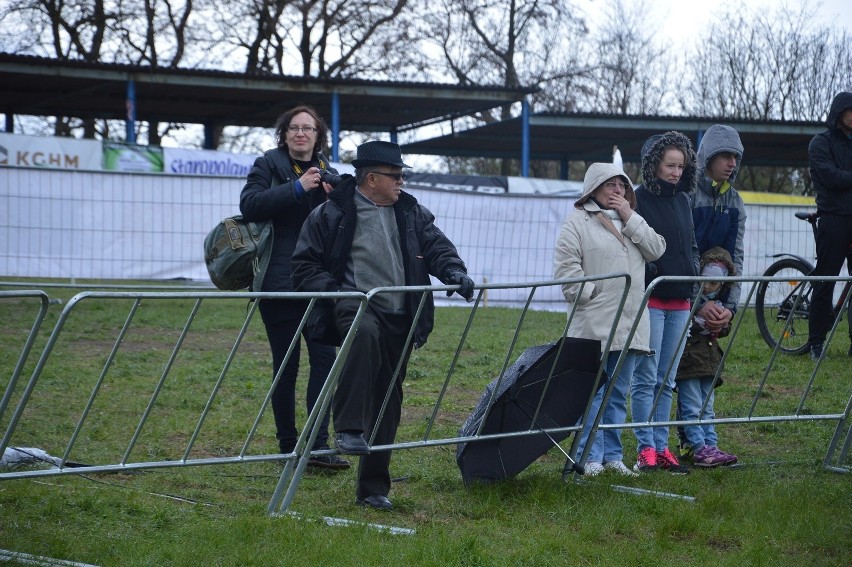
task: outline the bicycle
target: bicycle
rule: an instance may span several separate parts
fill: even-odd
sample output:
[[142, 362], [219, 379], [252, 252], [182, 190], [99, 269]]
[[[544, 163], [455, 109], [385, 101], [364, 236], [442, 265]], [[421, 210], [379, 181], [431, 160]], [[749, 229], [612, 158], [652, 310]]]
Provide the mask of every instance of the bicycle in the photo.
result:
[[[780, 352], [793, 355], [802, 355], [809, 351], [808, 336], [808, 321], [812, 288], [812, 282], [800, 280], [801, 276], [811, 275], [815, 266], [803, 257], [790, 253], [780, 253], [772, 257], [782, 257], [767, 268], [763, 276], [784, 276], [784, 281], [761, 281], [757, 287], [755, 304], [757, 324], [762, 337], [773, 350], [781, 337], [781, 344], [778, 348]], [[832, 311], [832, 319], [836, 317], [852, 287], [852, 281], [847, 281]], [[815, 235], [818, 212], [795, 212], [796, 218], [809, 222]]]

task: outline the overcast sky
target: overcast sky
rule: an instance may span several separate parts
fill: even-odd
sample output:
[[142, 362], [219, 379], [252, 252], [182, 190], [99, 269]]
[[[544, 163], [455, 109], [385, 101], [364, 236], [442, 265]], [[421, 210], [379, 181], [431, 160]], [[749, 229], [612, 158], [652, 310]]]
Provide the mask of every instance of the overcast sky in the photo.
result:
[[[646, 0], [645, 4], [650, 7], [655, 15], [649, 18], [649, 25], [658, 33], [667, 36], [675, 43], [688, 43], [701, 35], [702, 25], [716, 13], [723, 12], [726, 6], [744, 5], [751, 9], [771, 9], [784, 4], [792, 7], [790, 11], [797, 12], [800, 5], [797, 1], [765, 0], [739, 0], [735, 3], [727, 3], [722, 0]], [[822, 0], [816, 16], [817, 23], [827, 24], [852, 33], [852, 0]], [[578, 5], [584, 10], [592, 22], [599, 22], [604, 8], [607, 4], [607, 0], [580, 0]], [[642, 0], [622, 0], [627, 7]], [[808, 6], [816, 6], [820, 0], [807, 1]]]

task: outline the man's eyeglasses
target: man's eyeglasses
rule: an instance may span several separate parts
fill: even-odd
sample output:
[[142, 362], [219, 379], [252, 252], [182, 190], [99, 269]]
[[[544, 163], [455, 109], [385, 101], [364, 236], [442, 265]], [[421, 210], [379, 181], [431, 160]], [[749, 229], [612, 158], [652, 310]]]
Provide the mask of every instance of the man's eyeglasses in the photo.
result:
[[407, 180], [409, 175], [407, 172], [393, 173], [389, 173], [378, 171], [372, 171], [372, 173], [379, 174], [393, 179], [396, 181], [403, 181]]
[[296, 126], [290, 126], [287, 128], [288, 132], [295, 134], [296, 133], [312, 133], [317, 132], [317, 128], [308, 126], [304, 127]]
[[613, 190], [617, 188], [626, 191], [627, 187], [627, 185], [623, 183], [619, 182], [614, 182], [610, 181], [603, 184], [603, 185], [606, 189]]

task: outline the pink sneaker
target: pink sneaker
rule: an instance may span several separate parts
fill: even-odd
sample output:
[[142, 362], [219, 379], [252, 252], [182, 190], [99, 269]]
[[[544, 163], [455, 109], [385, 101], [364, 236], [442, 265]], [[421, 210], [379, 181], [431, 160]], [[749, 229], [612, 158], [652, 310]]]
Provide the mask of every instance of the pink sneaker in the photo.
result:
[[660, 468], [674, 474], [689, 474], [689, 468], [680, 464], [678, 460], [672, 452], [667, 447], [661, 452], [656, 452], [656, 458]]
[[636, 472], [650, 472], [659, 468], [656, 450], [652, 447], [647, 447], [639, 452], [637, 458], [637, 462], [632, 469]]

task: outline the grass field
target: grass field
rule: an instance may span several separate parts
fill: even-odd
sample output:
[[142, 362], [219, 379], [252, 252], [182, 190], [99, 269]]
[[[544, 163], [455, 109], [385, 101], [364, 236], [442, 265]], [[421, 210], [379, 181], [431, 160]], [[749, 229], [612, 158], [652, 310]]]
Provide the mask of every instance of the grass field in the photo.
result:
[[[366, 510], [354, 504], [354, 469], [336, 474], [307, 473], [290, 508], [302, 517], [269, 517], [266, 508], [283, 467], [276, 461], [0, 481], [0, 549], [95, 565], [442, 565], [473, 566], [531, 565], [849, 565], [852, 554], [852, 475], [826, 471], [821, 464], [836, 424], [823, 421], [719, 425], [720, 445], [741, 457], [739, 467], [693, 471], [685, 477], [656, 473], [627, 479], [606, 474], [581, 482], [562, 482], [563, 455], [555, 448], [515, 478], [498, 484], [463, 487], [452, 445], [396, 451], [392, 462], [394, 511]], [[143, 301], [105, 377], [69, 460], [98, 464], [181, 459], [247, 310], [245, 300], [206, 300], [194, 314], [192, 300]], [[61, 456], [133, 304], [129, 299], [81, 301], [63, 329], [10, 444], [36, 447]], [[806, 357], [784, 357], [776, 362], [757, 396], [771, 352], [757, 334], [751, 313], [747, 312], [715, 402], [719, 417], [743, 417], [755, 406], [754, 416], [795, 414], [815, 365]], [[190, 453], [190, 458], [238, 455], [270, 385], [271, 360], [259, 316], [254, 320]], [[503, 362], [521, 311], [490, 307], [479, 312], [437, 416], [433, 436], [453, 437]], [[399, 441], [421, 439], [470, 311], [465, 308], [439, 308], [430, 342], [411, 357]], [[844, 323], [801, 409], [805, 416], [844, 412], [852, 389]], [[36, 312], [35, 301], [0, 299], [0, 390], [5, 388]], [[556, 340], [563, 330], [565, 314], [536, 312], [527, 314], [512, 360], [527, 346]], [[271, 412], [265, 412], [247, 454], [272, 454], [276, 447]], [[22, 380], [29, 378], [62, 306], [52, 305]], [[367, 527], [369, 523], [415, 530], [413, 535], [395, 535]], [[19, 383], [0, 428], [4, 432], [24, 385]], [[634, 436], [624, 431], [626, 461], [633, 459]], [[326, 526], [323, 516], [356, 521], [352, 526]], [[691, 497], [687, 499], [638, 494], [619, 487]], [[171, 359], [183, 326], [192, 320], [180, 351]], [[141, 414], [150, 412], [146, 426], [137, 431]], [[50, 291], [67, 301], [74, 291]], [[133, 436], [138, 438], [130, 455], [124, 455]]]

